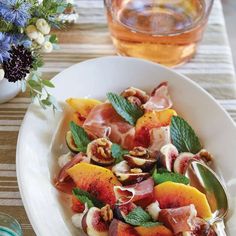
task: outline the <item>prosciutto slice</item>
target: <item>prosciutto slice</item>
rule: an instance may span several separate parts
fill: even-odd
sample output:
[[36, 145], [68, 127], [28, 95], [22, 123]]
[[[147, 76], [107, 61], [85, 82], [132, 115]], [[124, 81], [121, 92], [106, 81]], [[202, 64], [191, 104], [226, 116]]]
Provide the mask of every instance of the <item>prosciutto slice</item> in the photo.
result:
[[105, 137], [109, 138], [113, 142], [119, 144], [126, 149], [132, 149], [134, 146], [135, 128], [129, 124], [120, 116], [119, 116], [110, 103], [103, 103], [105, 104], [98, 105], [92, 109], [85, 121], [83, 125], [84, 128], [89, 134], [94, 136], [94, 138], [100, 138]]
[[194, 228], [194, 219], [196, 218], [197, 214], [197, 212], [194, 205], [192, 203], [191, 205], [177, 208], [168, 209], [164, 209], [160, 211], [158, 219], [159, 221], [164, 223], [164, 225], [171, 229], [174, 233], [175, 234], [182, 233], [180, 232], [192, 231]]
[[154, 184], [154, 182], [152, 178], [150, 178], [146, 180], [136, 184], [124, 187], [120, 186], [115, 186], [114, 189], [115, 195], [120, 205], [122, 204], [126, 204], [130, 202], [135, 202], [148, 197], [152, 196], [153, 192]]
[[159, 111], [171, 108], [173, 104], [170, 98], [168, 91], [168, 84], [167, 82], [163, 82], [152, 92], [151, 96], [147, 102], [143, 105], [143, 108], [147, 111], [152, 111], [154, 110]]

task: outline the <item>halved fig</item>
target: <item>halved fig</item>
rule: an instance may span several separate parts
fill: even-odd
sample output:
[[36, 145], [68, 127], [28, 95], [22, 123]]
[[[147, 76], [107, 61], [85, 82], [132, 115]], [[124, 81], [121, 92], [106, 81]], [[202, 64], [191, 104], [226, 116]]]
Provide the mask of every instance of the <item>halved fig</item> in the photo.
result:
[[150, 171], [154, 166], [157, 160], [155, 159], [147, 159], [136, 157], [129, 155], [124, 155], [123, 159], [124, 158], [127, 161], [129, 166], [132, 168], [139, 168], [143, 170], [144, 171]]
[[114, 214], [115, 218], [120, 219], [118, 220], [124, 221], [124, 217], [126, 216], [137, 207], [134, 203], [130, 202], [129, 203], [121, 205], [116, 205], [114, 209]]
[[125, 173], [116, 172], [115, 174], [118, 180], [124, 185], [128, 185], [138, 183], [149, 178], [150, 176], [150, 174], [146, 172], [134, 173], [131, 172]]
[[99, 208], [93, 207], [88, 210], [88, 212], [83, 216], [82, 221], [82, 227], [85, 233], [90, 236], [106, 236], [108, 235], [109, 227], [109, 223], [104, 221], [101, 215], [101, 211]]
[[134, 228], [130, 225], [118, 220], [115, 219], [114, 218], [109, 227], [109, 232], [108, 236], [139, 236], [139, 235]]
[[176, 159], [174, 163], [174, 172], [181, 174], [184, 174], [189, 164], [189, 161], [193, 159], [194, 157], [195, 156], [191, 153], [185, 152], [183, 153], [181, 153]]
[[70, 151], [74, 153], [79, 153], [79, 151], [76, 145], [75, 144], [71, 131], [68, 131], [66, 134], [66, 143]]
[[173, 166], [176, 159], [179, 154], [177, 148], [172, 144], [168, 144], [166, 145], [165, 145], [161, 148], [159, 153], [158, 156], [158, 161], [161, 165], [161, 166], [165, 168], [169, 171], [171, 171], [173, 170]]
[[111, 150], [112, 142], [105, 138], [98, 138], [89, 143], [87, 149], [87, 155], [92, 161], [98, 165], [105, 166], [107, 166], [113, 164], [114, 160], [113, 156], [112, 158]]

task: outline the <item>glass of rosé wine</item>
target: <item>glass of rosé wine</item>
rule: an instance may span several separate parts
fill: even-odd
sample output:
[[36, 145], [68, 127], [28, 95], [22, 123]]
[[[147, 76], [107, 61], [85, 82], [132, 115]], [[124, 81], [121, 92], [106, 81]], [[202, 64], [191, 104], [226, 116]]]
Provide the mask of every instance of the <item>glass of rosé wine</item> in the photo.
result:
[[214, 0], [104, 0], [107, 12], [108, 25], [111, 33], [112, 40], [119, 55], [129, 56], [134, 57], [147, 59], [167, 66], [173, 67], [185, 63], [193, 57], [196, 51], [197, 46], [203, 35], [211, 8]]

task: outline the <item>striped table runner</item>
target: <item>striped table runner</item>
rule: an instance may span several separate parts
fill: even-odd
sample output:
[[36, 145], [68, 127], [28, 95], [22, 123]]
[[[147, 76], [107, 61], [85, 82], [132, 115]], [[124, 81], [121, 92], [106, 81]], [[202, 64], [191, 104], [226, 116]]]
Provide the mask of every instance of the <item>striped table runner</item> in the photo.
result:
[[[215, 2], [204, 39], [198, 49], [197, 55], [187, 64], [177, 69], [177, 71], [186, 75], [198, 83], [217, 99], [224, 108], [228, 111], [232, 118], [236, 121], [236, 87], [234, 70], [231, 57], [231, 52], [227, 38], [220, 0], [215, 0]], [[73, 64], [87, 59], [109, 55], [114, 55], [115, 52], [110, 40], [105, 17], [102, 0], [78, 0], [77, 4], [80, 14], [79, 22], [66, 30], [68, 31], [57, 33], [62, 44], [59, 50], [51, 54], [45, 55], [45, 65], [42, 71], [45, 79], [49, 79], [62, 70]], [[24, 210], [17, 185], [15, 159], [16, 144], [18, 132], [23, 118], [30, 101], [28, 94], [21, 94], [8, 103], [0, 105], [0, 211], [5, 212], [13, 216], [19, 220], [22, 226], [25, 236], [30, 236], [35, 235]]]

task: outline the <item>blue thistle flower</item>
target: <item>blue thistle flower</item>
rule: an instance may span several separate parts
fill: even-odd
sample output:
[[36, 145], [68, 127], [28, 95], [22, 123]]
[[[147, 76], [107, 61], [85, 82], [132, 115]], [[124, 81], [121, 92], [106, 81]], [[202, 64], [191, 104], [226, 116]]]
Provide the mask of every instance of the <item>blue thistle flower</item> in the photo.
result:
[[14, 24], [17, 26], [24, 27], [30, 17], [29, 8], [30, 10], [31, 5], [28, 3], [24, 2], [21, 0], [1, 0], [0, 5], [0, 17], [1, 17], [6, 21]]
[[0, 63], [2, 63], [8, 59], [10, 58], [9, 49], [10, 51], [10, 46], [11, 38], [3, 33], [1, 31], [0, 34]]

